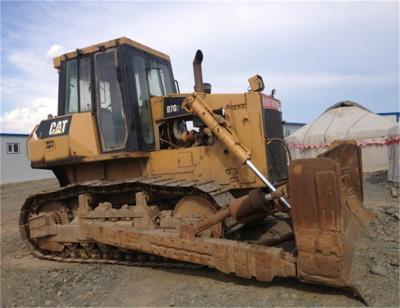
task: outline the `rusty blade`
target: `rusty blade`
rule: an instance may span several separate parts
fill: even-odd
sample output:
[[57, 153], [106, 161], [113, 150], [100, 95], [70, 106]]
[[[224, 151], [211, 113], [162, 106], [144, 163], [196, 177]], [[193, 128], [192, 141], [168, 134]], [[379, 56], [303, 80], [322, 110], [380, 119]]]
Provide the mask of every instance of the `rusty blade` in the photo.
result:
[[363, 227], [372, 220], [373, 216], [371, 212], [363, 207], [361, 161], [361, 155], [357, 145], [351, 142], [346, 142], [341, 144], [337, 144], [318, 158], [294, 160], [289, 169], [290, 197], [293, 205], [292, 214], [293, 224], [298, 255], [297, 266], [299, 279], [308, 282], [324, 284], [357, 291], [355, 287], [356, 283], [352, 279], [351, 274], [355, 245], [361, 233]]

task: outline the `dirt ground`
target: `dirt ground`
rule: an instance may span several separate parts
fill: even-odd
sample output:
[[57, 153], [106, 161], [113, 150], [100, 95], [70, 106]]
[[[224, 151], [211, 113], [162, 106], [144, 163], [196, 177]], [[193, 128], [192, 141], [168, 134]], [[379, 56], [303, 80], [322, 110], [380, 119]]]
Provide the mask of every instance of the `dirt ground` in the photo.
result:
[[[24, 306], [360, 306], [365, 305], [360, 299], [345, 291], [332, 288], [301, 283], [294, 279], [277, 279], [270, 283], [263, 283], [252, 280], [247, 280], [205, 269], [196, 271], [143, 268], [114, 265], [71, 264], [40, 260], [31, 256], [20, 239], [17, 219], [20, 206], [28, 195], [58, 186], [55, 181], [47, 180], [5, 185], [1, 186], [1, 307]], [[375, 306], [399, 306], [399, 200], [391, 197], [389, 187], [382, 176], [375, 176], [364, 182], [365, 206], [375, 211], [376, 219], [366, 228], [363, 238], [358, 242], [359, 247], [355, 261], [354, 274], [359, 280], [358, 287], [364, 295], [368, 303]]]

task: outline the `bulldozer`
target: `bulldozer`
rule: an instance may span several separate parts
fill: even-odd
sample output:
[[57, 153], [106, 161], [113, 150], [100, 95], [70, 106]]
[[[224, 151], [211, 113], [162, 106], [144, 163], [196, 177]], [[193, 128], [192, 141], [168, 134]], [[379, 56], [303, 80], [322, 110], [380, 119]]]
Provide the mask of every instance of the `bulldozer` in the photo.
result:
[[363, 193], [361, 155], [358, 146], [353, 141], [337, 142], [317, 158], [292, 160], [283, 138], [281, 103], [274, 94], [264, 94], [265, 85], [261, 76], [255, 75], [249, 79], [248, 91], [238, 94], [213, 94], [210, 84], [203, 82], [202, 68], [203, 54], [199, 49], [194, 56], [194, 92], [180, 93], [179, 84], [175, 81], [169, 56], [130, 39], [123, 37], [66, 53], [53, 60], [59, 76], [58, 114], [43, 120], [34, 128], [27, 141], [28, 157], [33, 168], [52, 170], [59, 183], [59, 188], [28, 197], [21, 209], [19, 223], [22, 237], [34, 255], [43, 259], [65, 262], [119, 264], [138, 266], [193, 268], [204, 266], [245, 278], [268, 282], [277, 277], [295, 277], [304, 282], [331, 286], [356, 292], [351, 273], [355, 244], [363, 228], [372, 218], [372, 213], [363, 207]]

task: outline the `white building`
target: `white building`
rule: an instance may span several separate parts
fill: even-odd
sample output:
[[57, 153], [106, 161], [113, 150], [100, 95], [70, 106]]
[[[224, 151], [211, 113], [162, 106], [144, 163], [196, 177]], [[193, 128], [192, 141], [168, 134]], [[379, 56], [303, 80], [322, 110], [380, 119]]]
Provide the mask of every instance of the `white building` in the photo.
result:
[[305, 125], [305, 123], [289, 122], [287, 122], [283, 121], [283, 132], [284, 138], [285, 138], [299, 129]]
[[1, 163], [0, 167], [1, 171], [1, 177], [0, 182], [1, 184], [49, 178], [54, 178], [54, 174], [50, 171], [46, 170], [32, 169], [29, 161], [27, 157], [26, 141], [29, 134], [24, 134], [0, 133], [1, 149]]
[[382, 113], [376, 113], [379, 115], [384, 117], [389, 120], [393, 123], [398, 123], [400, 119], [400, 112], [384, 112]]

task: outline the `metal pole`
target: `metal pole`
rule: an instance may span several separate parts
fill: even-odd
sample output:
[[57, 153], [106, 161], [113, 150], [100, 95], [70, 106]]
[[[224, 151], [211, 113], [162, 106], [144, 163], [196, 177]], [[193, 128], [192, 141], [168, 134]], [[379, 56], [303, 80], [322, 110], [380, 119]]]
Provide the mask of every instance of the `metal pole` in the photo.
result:
[[[260, 172], [250, 160], [246, 160], [246, 164], [262, 181], [268, 186], [270, 190], [274, 192], [277, 190], [271, 182]], [[291, 205], [282, 197], [279, 198], [279, 199], [286, 209], [291, 209]]]

